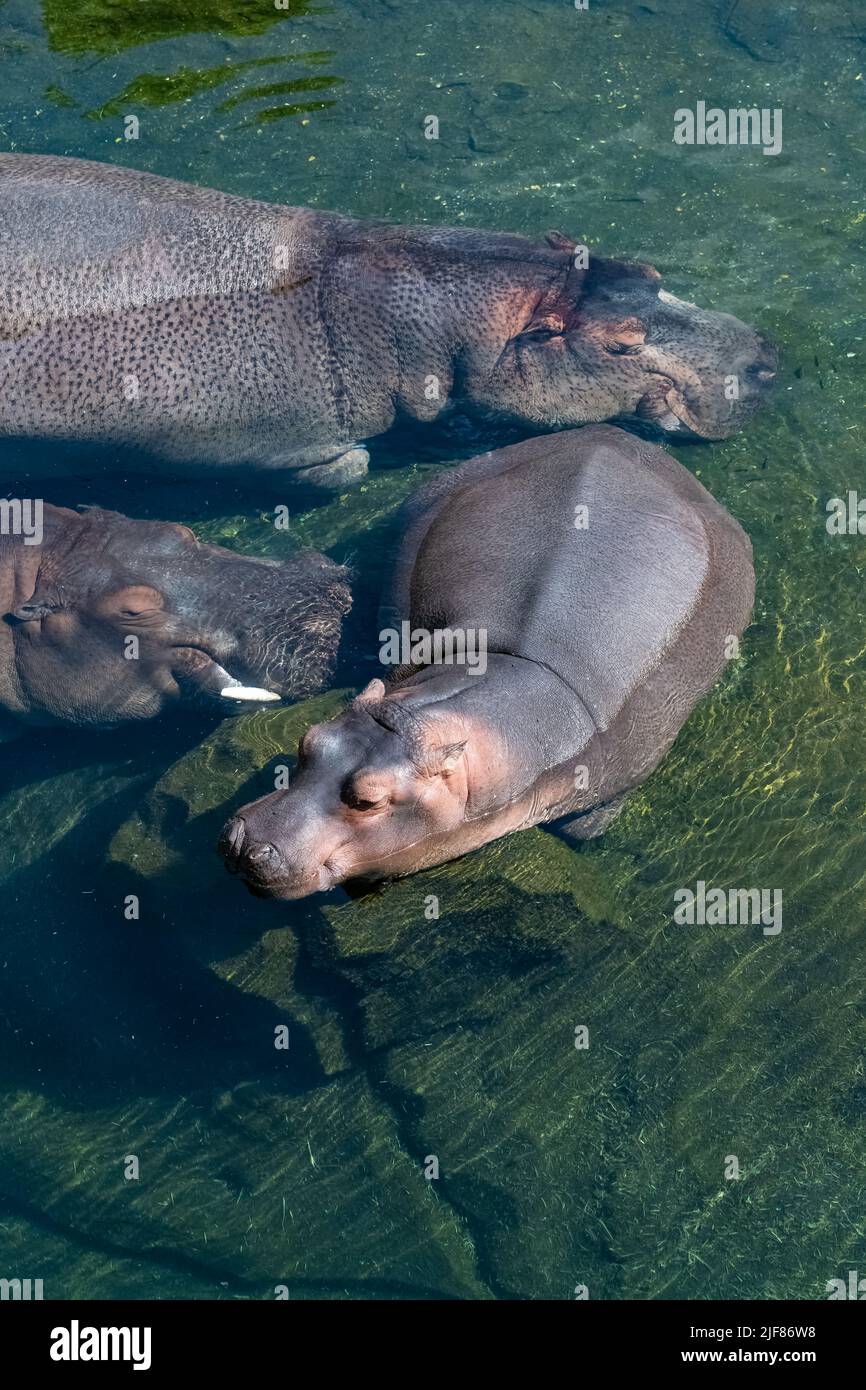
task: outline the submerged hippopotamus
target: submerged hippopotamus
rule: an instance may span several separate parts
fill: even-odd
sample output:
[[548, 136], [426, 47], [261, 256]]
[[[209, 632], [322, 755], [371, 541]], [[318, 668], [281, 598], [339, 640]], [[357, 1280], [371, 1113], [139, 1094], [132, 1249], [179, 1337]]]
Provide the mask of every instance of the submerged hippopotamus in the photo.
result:
[[579, 254], [570, 238], [554, 233], [542, 245], [520, 236], [480, 230], [397, 226], [249, 200], [127, 169], [66, 158], [0, 154], [0, 436], [132, 447], [126, 464], [149, 468], [160, 459], [179, 467], [291, 469], [296, 477], [327, 488], [360, 477], [368, 464], [364, 444], [399, 423], [471, 421], [490, 437], [505, 429], [529, 433], [631, 415], [707, 438], [723, 438], [739, 429], [763, 399], [776, 371], [776, 352], [760, 335], [730, 315], [706, 311], [660, 290], [658, 272], [644, 265]]
[[[328, 676], [340, 637], [341, 618], [351, 605], [345, 570], [315, 551], [302, 551], [282, 563], [245, 556], [197, 540], [190, 528], [172, 523], [133, 520], [113, 512], [93, 508], [79, 512], [44, 504], [35, 525], [33, 503], [23, 509], [19, 500], [17, 513], [4, 501], [0, 559], [0, 738], [10, 737], [25, 724], [72, 724], [103, 728], [153, 716], [182, 695], [229, 698], [222, 702], [307, 696]], [[16, 534], [4, 523], [18, 515]]]
[[261, 896], [295, 899], [350, 879], [373, 880], [402, 875], [451, 859], [514, 830], [555, 822], [576, 840], [600, 834], [628, 795], [661, 761], [693, 707], [719, 678], [750, 618], [755, 588], [750, 543], [740, 526], [681, 465], [661, 449], [607, 425], [523, 441], [443, 473], [411, 499], [381, 640], [385, 652], [409, 646], [410, 664], [395, 672], [387, 685], [375, 678], [342, 715], [308, 730], [301, 741], [297, 773], [289, 787], [243, 807], [222, 831], [221, 847], [227, 866]]

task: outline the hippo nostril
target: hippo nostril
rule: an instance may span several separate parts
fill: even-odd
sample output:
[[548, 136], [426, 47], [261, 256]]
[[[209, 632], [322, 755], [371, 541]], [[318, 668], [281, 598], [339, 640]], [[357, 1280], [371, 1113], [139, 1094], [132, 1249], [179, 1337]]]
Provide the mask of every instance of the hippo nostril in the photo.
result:
[[752, 379], [764, 383], [768, 383], [774, 380], [777, 376], [777, 372], [773, 366], [765, 360], [759, 360], [750, 364], [746, 370], [747, 376]]
[[236, 872], [237, 864], [245, 839], [246, 830], [244, 821], [240, 818], [236, 818], [226, 824], [221, 835], [219, 847], [226, 861], [227, 866], [231, 871]]
[[279, 853], [273, 844], [266, 843], [256, 847], [248, 852], [245, 857], [248, 862], [259, 864], [263, 862], [267, 861], [269, 867], [280, 865], [282, 861]]
[[239, 816], [228, 822], [224, 827], [220, 837], [219, 849], [228, 871], [234, 874], [241, 873], [249, 882], [270, 882], [282, 873], [283, 863], [281, 854], [273, 844], [250, 839], [244, 819]]
[[747, 369], [747, 375], [753, 379], [762, 383], [769, 383], [776, 379], [779, 362], [779, 356], [778, 351], [773, 343], [762, 335], [758, 335], [757, 346], [753, 359]]

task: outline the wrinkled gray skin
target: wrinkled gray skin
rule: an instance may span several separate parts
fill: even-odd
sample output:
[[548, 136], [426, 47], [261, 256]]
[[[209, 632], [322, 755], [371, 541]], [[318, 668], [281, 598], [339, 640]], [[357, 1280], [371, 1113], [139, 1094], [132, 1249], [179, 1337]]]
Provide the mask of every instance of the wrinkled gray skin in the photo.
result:
[[[300, 743], [298, 768], [290, 787], [243, 807], [223, 831], [221, 849], [227, 863], [257, 895], [295, 899], [350, 879], [374, 880], [406, 874], [453, 858], [505, 834], [533, 825], [557, 823], [576, 840], [599, 835], [629, 793], [656, 768], [697, 701], [716, 683], [750, 617], [755, 589], [750, 544], [741, 528], [688, 471], [662, 450], [610, 426], [597, 426], [522, 442], [443, 473], [412, 499], [383, 628], [409, 618], [414, 629], [483, 628], [487, 631], [488, 663], [485, 675], [443, 664], [398, 671], [387, 688], [376, 678], [342, 715], [308, 730]], [[588, 506], [588, 528], [574, 527], [577, 506]]]
[[[775, 349], [737, 319], [677, 300], [659, 289], [659, 274], [650, 267], [592, 256], [587, 270], [576, 268], [573, 242], [557, 233], [540, 245], [520, 236], [485, 231], [363, 223], [334, 214], [262, 203], [107, 165], [61, 158], [0, 153], [0, 437], [74, 440], [136, 449], [136, 468], [168, 460], [175, 471], [214, 468], [290, 469], [314, 485], [338, 486], [365, 473], [366, 443], [401, 422], [443, 423], [467, 416], [493, 435], [499, 429], [546, 430], [624, 416], [641, 416], [666, 429], [719, 439], [739, 430], [765, 396], [777, 366]], [[736, 375], [739, 397], [728, 400], [725, 379]]]
[[[304, 550], [283, 563], [247, 557], [198, 541], [187, 527], [170, 523], [133, 520], [109, 511], [89, 509], [81, 513], [45, 505], [42, 545], [26, 545], [21, 536], [0, 535], [0, 737], [10, 737], [28, 724], [70, 724], [107, 729], [125, 721], [147, 719], [183, 697], [211, 702], [225, 710], [243, 707], [221, 696], [222, 689], [252, 686], [297, 699], [313, 692], [327, 680], [339, 640], [341, 616], [351, 606], [345, 571], [317, 552]], [[130, 636], [138, 639], [138, 659], [126, 659]]]

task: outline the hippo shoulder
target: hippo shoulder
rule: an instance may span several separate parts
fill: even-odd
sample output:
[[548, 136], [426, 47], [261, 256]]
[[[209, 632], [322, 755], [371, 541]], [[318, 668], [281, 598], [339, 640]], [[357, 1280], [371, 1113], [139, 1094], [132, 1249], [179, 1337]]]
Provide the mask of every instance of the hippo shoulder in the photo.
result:
[[487, 627], [488, 650], [510, 652], [549, 667], [577, 692], [600, 730], [608, 727], [633, 690], [662, 662], [717, 581], [721, 567], [742, 566], [744, 600], [751, 601], [749, 545], [739, 527], [683, 467], [663, 451], [607, 426], [534, 439], [490, 455], [473, 478], [472, 471], [436, 507], [417, 550], [411, 581], [411, 617], [414, 624]]
[[58, 320], [193, 297], [286, 287], [316, 265], [318, 250], [316, 216], [308, 211], [254, 201], [136, 171], [76, 159], [0, 154], [0, 338], [13, 338]]

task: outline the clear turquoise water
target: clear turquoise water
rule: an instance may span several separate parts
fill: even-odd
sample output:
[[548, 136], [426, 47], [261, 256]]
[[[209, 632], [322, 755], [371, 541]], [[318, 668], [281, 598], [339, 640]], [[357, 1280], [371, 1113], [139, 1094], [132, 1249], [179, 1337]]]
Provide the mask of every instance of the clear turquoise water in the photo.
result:
[[[565, 0], [294, 0], [285, 12], [247, 0], [48, 0], [0, 2], [0, 148], [105, 159], [262, 198], [373, 216], [540, 232], [558, 226], [598, 249], [655, 262], [672, 292], [740, 314], [777, 339], [785, 360], [778, 396], [745, 436], [674, 451], [743, 522], [754, 543], [759, 593], [742, 664], [696, 712], [669, 757], [603, 839], [579, 853], [537, 830], [373, 895], [283, 906], [255, 901], [225, 875], [212, 847], [226, 810], [269, 786], [272, 764], [337, 697], [203, 728], [176, 720], [112, 736], [36, 735], [4, 751], [0, 780], [0, 1087], [0, 1276], [43, 1278], [46, 1297], [272, 1298], [281, 1284], [295, 1297], [570, 1298], [581, 1283], [593, 1298], [824, 1297], [826, 1280], [866, 1267], [864, 1127], [866, 1012], [863, 537], [828, 537], [825, 501], [862, 485], [864, 469], [864, 296], [866, 21], [856, 1], [592, 0], [583, 14]], [[355, 563], [358, 593], [337, 683], [350, 688], [362, 675], [391, 518], [399, 501], [437, 461], [389, 451], [362, 490], [295, 516], [291, 536], [273, 533], [256, 492], [88, 476], [42, 487], [45, 498], [189, 521], [226, 544], [275, 554], [301, 540]], [[671, 142], [674, 109], [697, 102], [783, 107], [784, 152], [773, 159], [752, 148], [683, 149]], [[759, 884], [784, 892], [784, 930], [773, 939], [750, 927], [675, 927], [672, 891], [701, 879], [723, 887]], [[126, 894], [141, 896], [141, 920], [123, 918]], [[140, 116], [140, 139], [122, 138], [127, 113]], [[441, 119], [439, 142], [422, 138], [428, 114]], [[590, 1027], [589, 1050], [573, 1048], [576, 1025]], [[289, 1052], [273, 1048], [279, 1025], [289, 1025]], [[739, 1157], [741, 1179], [724, 1179], [728, 1155]], [[140, 1178], [123, 1178], [129, 1154], [140, 1158]], [[439, 1179], [424, 1180], [427, 1156], [439, 1158]], [[427, 895], [439, 896], [439, 920], [425, 917]]]

